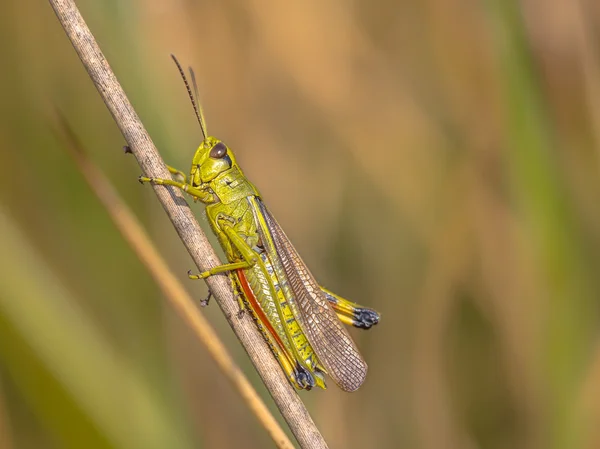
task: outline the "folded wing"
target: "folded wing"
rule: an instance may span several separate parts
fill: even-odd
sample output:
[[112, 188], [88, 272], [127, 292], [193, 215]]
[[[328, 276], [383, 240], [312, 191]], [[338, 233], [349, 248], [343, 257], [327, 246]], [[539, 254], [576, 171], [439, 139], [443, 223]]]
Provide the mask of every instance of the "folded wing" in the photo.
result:
[[265, 248], [270, 253], [278, 268], [286, 276], [281, 288], [287, 289], [287, 297], [295, 317], [327, 372], [340, 388], [346, 391], [356, 391], [364, 381], [367, 371], [367, 366], [352, 339], [332, 309], [324, 293], [275, 219], [261, 201], [256, 199], [267, 229], [261, 229]]

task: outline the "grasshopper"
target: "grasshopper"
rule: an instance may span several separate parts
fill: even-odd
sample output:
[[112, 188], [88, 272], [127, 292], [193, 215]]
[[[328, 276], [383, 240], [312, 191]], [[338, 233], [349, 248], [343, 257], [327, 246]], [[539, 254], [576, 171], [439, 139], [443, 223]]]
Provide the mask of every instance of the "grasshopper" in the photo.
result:
[[[368, 329], [379, 322], [379, 314], [372, 309], [361, 306], [339, 296], [319, 285], [280, 226], [264, 203], [258, 190], [244, 175], [231, 149], [219, 139], [208, 135], [202, 109], [194, 98], [185, 74], [176, 57], [171, 55], [184, 82], [203, 135], [203, 140], [194, 155], [189, 176], [170, 166], [169, 171], [183, 180], [140, 177], [139, 182], [179, 188], [194, 199], [205, 204], [207, 218], [229, 262], [199, 274], [188, 273], [191, 279], [201, 279], [220, 274], [228, 274], [239, 295], [240, 309], [249, 311], [289, 380], [296, 389], [326, 388], [323, 374], [328, 374], [340, 388], [346, 391], [356, 391], [366, 379], [367, 365], [343, 324]], [[197, 99], [198, 95], [194, 73], [189, 69]]]

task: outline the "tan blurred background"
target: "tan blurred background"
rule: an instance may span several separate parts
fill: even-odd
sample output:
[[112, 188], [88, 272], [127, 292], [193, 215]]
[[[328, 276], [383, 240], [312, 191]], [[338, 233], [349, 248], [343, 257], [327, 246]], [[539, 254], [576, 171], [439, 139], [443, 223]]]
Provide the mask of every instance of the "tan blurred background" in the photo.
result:
[[[334, 291], [380, 310], [383, 322], [370, 332], [352, 332], [371, 368], [366, 384], [355, 394], [342, 393], [330, 382], [330, 389], [301, 394], [331, 448], [591, 449], [600, 447], [600, 342], [599, 337], [600, 257], [600, 3], [592, 0], [467, 0], [250, 2], [82, 0], [77, 3], [165, 160], [186, 171], [201, 134], [169, 53], [196, 69], [209, 132], [227, 142], [319, 280]], [[195, 298], [206, 297], [205, 283], [187, 281], [186, 271], [194, 267], [150, 188], [138, 185], [139, 167], [120, 150], [124, 142], [46, 1], [5, 0], [0, 17], [0, 274], [0, 448], [270, 448], [270, 440], [186, 326], [165, 301], [154, 282], [122, 238], [53, 133], [50, 114], [53, 103], [62, 109], [95, 161], [108, 174]], [[215, 305], [204, 310], [271, 408], [272, 403]]]

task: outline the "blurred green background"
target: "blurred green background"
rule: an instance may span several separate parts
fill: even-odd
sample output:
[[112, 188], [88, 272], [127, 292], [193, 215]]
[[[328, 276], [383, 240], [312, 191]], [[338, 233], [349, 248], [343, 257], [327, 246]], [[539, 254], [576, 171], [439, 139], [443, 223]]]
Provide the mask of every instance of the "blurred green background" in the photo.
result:
[[[201, 134], [170, 54], [196, 70], [209, 130], [236, 151], [237, 158], [319, 280], [334, 291], [381, 311], [382, 323], [370, 332], [353, 332], [370, 367], [367, 383], [355, 394], [345, 394], [334, 387], [301, 394], [331, 448], [566, 448], [600, 448], [600, 342], [599, 337], [600, 253], [600, 3], [590, 0], [530, 0], [310, 1], [281, 3], [262, 1], [81, 1], [77, 3], [165, 160], [186, 171]], [[194, 267], [151, 190], [138, 185], [139, 169], [133, 157], [122, 154], [123, 140], [46, 1], [7, 0], [0, 16], [0, 168], [0, 448], [268, 448], [272, 443], [191, 332], [162, 297], [156, 285], [119, 234], [52, 131], [52, 104], [61, 108], [93, 158], [112, 180], [195, 298], [206, 297], [206, 285], [187, 281], [186, 271]], [[272, 403], [216, 306], [204, 310], [271, 408]]]

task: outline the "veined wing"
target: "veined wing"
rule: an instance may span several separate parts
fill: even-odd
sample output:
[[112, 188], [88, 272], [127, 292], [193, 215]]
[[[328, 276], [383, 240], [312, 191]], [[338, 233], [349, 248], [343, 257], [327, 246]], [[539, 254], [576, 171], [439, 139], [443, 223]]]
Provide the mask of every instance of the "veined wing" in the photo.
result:
[[367, 371], [367, 366], [352, 339], [335, 313], [321, 289], [278, 223], [262, 202], [258, 198], [256, 201], [267, 228], [260, 226], [265, 248], [270, 254], [276, 266], [285, 276], [285, 282], [281, 282], [281, 287], [288, 290], [286, 296], [296, 318], [323, 366], [329, 375], [342, 390], [349, 391], [356, 391], [364, 381]]

